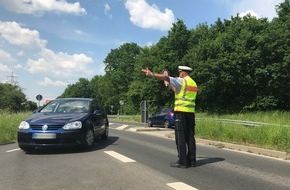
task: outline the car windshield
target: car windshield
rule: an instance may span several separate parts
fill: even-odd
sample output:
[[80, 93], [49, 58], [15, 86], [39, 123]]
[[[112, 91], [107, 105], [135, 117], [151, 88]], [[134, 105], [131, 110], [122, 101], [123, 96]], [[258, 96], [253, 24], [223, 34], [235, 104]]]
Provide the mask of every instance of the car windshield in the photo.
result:
[[89, 111], [89, 103], [91, 103], [87, 100], [55, 100], [51, 102], [42, 109], [39, 111], [42, 113], [84, 113]]

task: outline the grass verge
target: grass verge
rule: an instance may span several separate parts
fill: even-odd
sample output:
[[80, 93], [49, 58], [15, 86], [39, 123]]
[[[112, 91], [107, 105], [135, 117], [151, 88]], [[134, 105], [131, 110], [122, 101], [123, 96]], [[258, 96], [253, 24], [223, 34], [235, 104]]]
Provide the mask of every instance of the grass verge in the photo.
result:
[[198, 120], [196, 128], [196, 137], [200, 138], [225, 142], [244, 145], [281, 151], [290, 152], [290, 127], [273, 125], [251, 126], [245, 126], [236, 124], [226, 123], [221, 121], [209, 120]]
[[19, 125], [22, 120], [30, 114], [32, 113], [30, 112], [12, 113], [5, 111], [1, 111], [0, 109], [0, 144], [5, 144], [9, 143], [16, 142], [17, 138], [17, 130]]

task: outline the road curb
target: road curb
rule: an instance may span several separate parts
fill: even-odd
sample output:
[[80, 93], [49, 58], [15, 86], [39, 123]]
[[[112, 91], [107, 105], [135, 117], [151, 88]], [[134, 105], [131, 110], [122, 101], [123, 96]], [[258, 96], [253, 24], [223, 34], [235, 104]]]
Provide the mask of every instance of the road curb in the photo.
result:
[[197, 138], [196, 140], [198, 144], [210, 145], [222, 148], [225, 148], [240, 151], [256, 154], [266, 156], [277, 158], [285, 160], [290, 160], [290, 156], [289, 153], [286, 152], [273, 150], [260, 148], [242, 145], [240, 145], [229, 143], [219, 141], [215, 141], [203, 139], [199, 139]]
[[163, 128], [153, 127], [134, 127], [129, 129], [132, 131], [141, 132], [158, 131], [165, 131], [172, 132], [172, 129]]

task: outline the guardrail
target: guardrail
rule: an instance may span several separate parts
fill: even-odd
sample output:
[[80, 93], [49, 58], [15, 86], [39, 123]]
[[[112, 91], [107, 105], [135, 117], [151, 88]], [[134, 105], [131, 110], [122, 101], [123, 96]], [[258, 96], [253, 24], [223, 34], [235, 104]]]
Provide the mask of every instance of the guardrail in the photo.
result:
[[137, 115], [107, 115], [109, 119], [110, 118], [127, 118], [136, 117], [140, 117], [141, 119], [141, 116]]
[[[236, 124], [238, 125], [251, 126], [255, 127], [260, 126], [277, 126], [290, 127], [287, 125], [283, 125], [273, 124], [262, 122], [245, 121], [241, 120], [226, 119], [222, 119], [204, 118], [196, 118], [196, 120], [204, 120], [208, 119], [209, 120], [220, 121], [228, 123]], [[141, 121], [141, 116], [139, 115], [108, 115], [108, 118], [114, 118], [120, 120], [118, 119], [127, 118], [139, 118], [139, 121]]]
[[[264, 126], [262, 125], [267, 126], [276, 126], [289, 127], [288, 125], [284, 125], [274, 124], [262, 122], [245, 121], [240, 120], [224, 119], [213, 119], [213, 120], [226, 122], [229, 123], [238, 124], [248, 126]], [[204, 118], [202, 119], [206, 119], [208, 118]]]
[[220, 119], [204, 118], [195, 118], [198, 120], [204, 119], [208, 119], [216, 121], [221, 121], [223, 122], [235, 124], [249, 126], [257, 126], [268, 125], [272, 125], [272, 124], [261, 122], [245, 121], [240, 120], [224, 119]]

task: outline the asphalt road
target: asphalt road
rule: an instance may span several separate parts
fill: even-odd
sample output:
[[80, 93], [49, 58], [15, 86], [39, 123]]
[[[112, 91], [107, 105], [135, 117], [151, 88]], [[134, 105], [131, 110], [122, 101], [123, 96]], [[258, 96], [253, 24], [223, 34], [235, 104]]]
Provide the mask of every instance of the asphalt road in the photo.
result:
[[176, 146], [174, 140], [153, 135], [123, 130], [122, 124], [112, 123], [110, 127], [109, 139], [106, 141], [98, 141], [93, 149], [89, 151], [85, 151], [77, 149], [42, 149], [27, 153], [19, 150], [17, 144], [4, 145], [0, 146], [0, 189], [11, 190], [55, 189], [110, 190], [161, 190], [165, 189], [170, 190], [174, 189], [179, 190], [192, 190], [196, 189], [205, 190], [223, 190], [227, 189], [240, 190], [248, 189], [263, 190], [282, 190], [286, 189], [290, 190], [290, 162], [261, 156], [234, 151], [226, 150], [214, 147], [201, 145], [197, 145], [197, 167], [184, 169], [170, 167], [169, 163], [177, 160]]

